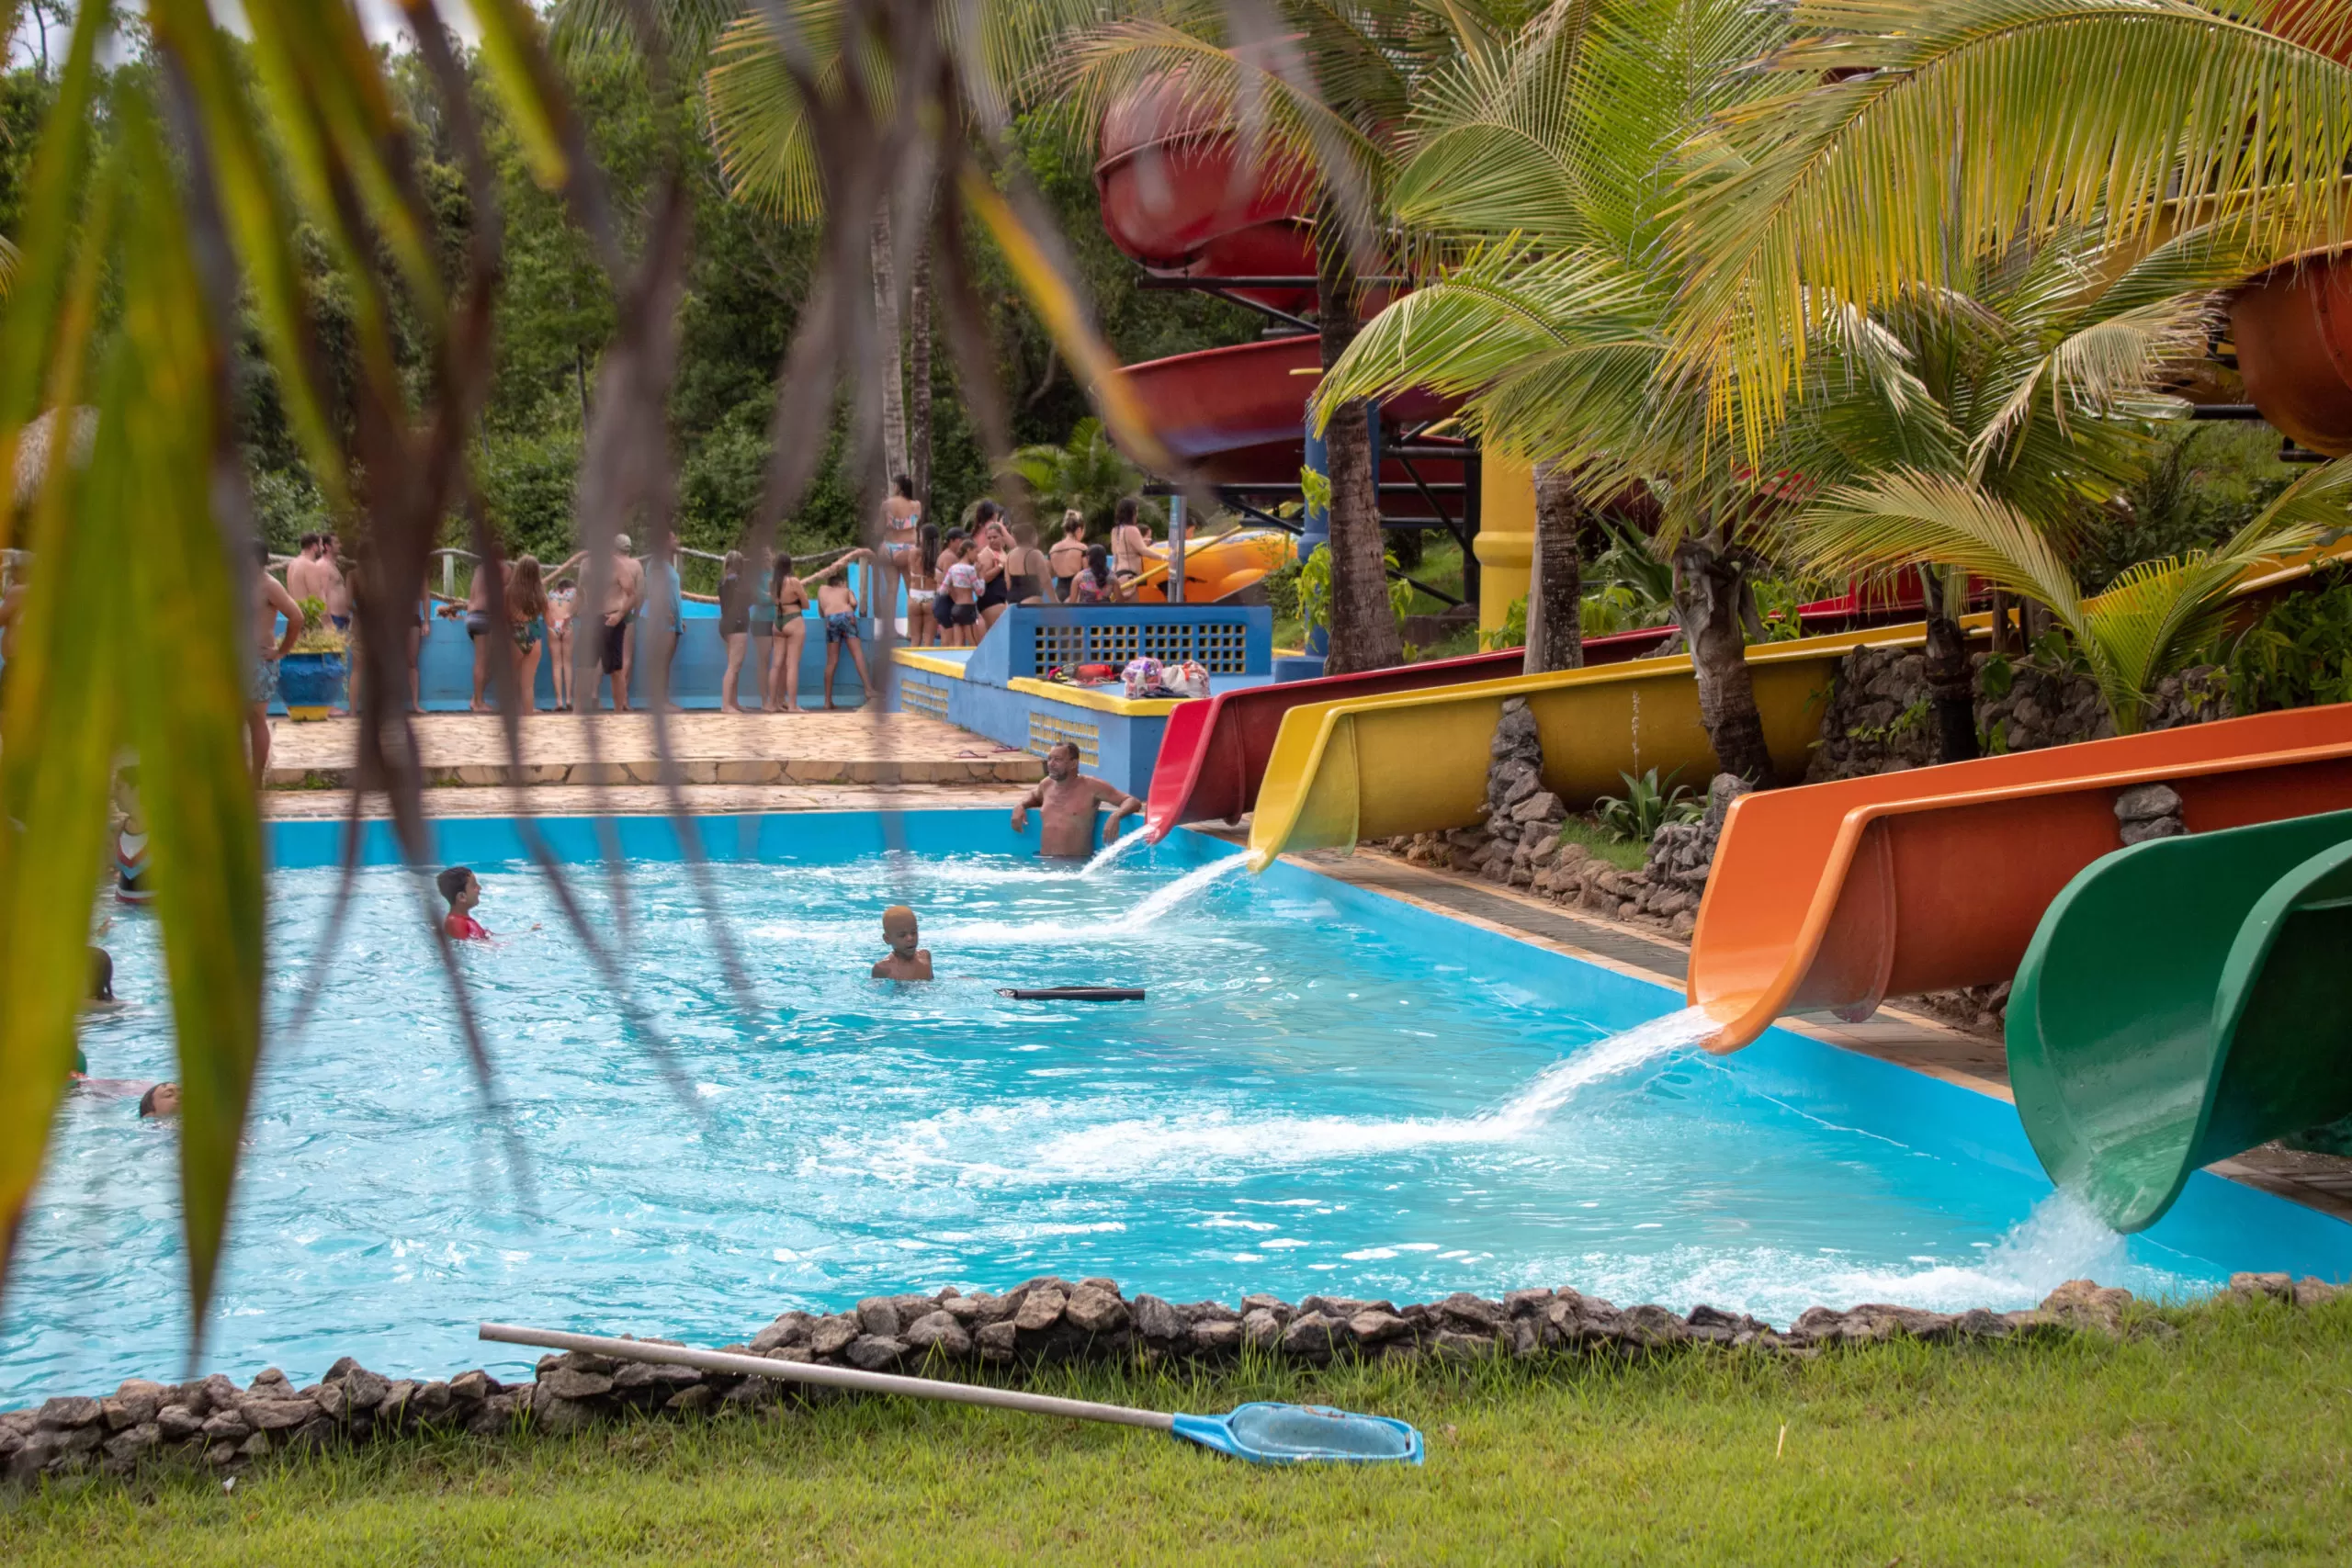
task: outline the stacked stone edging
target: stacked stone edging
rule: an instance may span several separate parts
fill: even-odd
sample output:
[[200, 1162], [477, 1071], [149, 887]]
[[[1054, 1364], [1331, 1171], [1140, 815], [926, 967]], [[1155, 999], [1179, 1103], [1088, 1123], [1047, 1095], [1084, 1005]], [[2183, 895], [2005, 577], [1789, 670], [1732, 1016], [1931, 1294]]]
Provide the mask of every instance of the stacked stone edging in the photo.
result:
[[[1904, 1337], [1932, 1344], [2018, 1340], [2059, 1333], [2123, 1333], [2131, 1292], [2079, 1280], [2062, 1285], [2032, 1311], [1943, 1313], [1882, 1303], [1808, 1310], [1785, 1329], [1704, 1304], [1683, 1315], [1654, 1303], [1623, 1308], [1570, 1289], [1512, 1290], [1497, 1301], [1462, 1292], [1428, 1304], [1311, 1295], [1294, 1304], [1270, 1295], [1181, 1305], [1147, 1293], [1126, 1298], [1114, 1280], [1040, 1276], [1002, 1293], [878, 1296], [831, 1315], [788, 1311], [733, 1351], [790, 1361], [944, 1375], [985, 1369], [1019, 1374], [1046, 1365], [1176, 1362], [1216, 1366], [1254, 1354], [1314, 1368], [1340, 1360], [1426, 1359], [1442, 1365], [1567, 1357], [1624, 1360], [1701, 1348], [1797, 1357]], [[266, 1457], [423, 1432], [501, 1436], [529, 1428], [560, 1434], [621, 1416], [673, 1417], [752, 1408], [817, 1393], [771, 1381], [569, 1352], [540, 1359], [532, 1383], [506, 1385], [478, 1368], [444, 1380], [393, 1379], [340, 1359], [319, 1383], [300, 1389], [272, 1368], [243, 1389], [220, 1373], [178, 1385], [130, 1379], [108, 1397], [54, 1397], [37, 1408], [0, 1414], [0, 1468], [19, 1481], [91, 1472], [126, 1475], [143, 1462], [177, 1461], [230, 1472]], [[2339, 1287], [2280, 1274], [2233, 1275], [2227, 1295], [2309, 1306], [2335, 1298]]]

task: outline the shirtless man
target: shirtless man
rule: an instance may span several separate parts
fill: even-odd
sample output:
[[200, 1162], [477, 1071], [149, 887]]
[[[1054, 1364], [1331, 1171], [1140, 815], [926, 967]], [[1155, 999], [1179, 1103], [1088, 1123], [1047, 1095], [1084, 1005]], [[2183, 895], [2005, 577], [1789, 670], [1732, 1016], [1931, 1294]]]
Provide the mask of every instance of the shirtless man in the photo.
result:
[[[612, 579], [606, 592], [602, 619], [604, 629], [599, 668], [612, 678], [613, 707], [616, 712], [629, 711], [628, 686], [635, 648], [633, 624], [645, 598], [645, 572], [643, 564], [630, 555], [631, 541], [626, 534], [616, 537]], [[595, 692], [593, 686], [586, 706], [594, 707]]]
[[288, 562], [286, 571], [286, 588], [298, 602], [310, 597], [318, 597], [325, 604], [330, 622], [339, 631], [348, 631], [351, 623], [350, 592], [339, 558], [337, 536], [331, 532], [302, 535], [298, 555]]
[[1085, 860], [1094, 852], [1094, 821], [1098, 803], [1112, 806], [1112, 814], [1103, 826], [1102, 840], [1104, 845], [1116, 840], [1124, 818], [1143, 809], [1140, 801], [1104, 782], [1080, 774], [1080, 756], [1076, 744], [1064, 740], [1046, 754], [1046, 777], [1012, 811], [1010, 823], [1016, 833], [1026, 832], [1029, 809], [1041, 809], [1040, 856]]
[[[286, 587], [269, 573], [267, 545], [255, 543], [256, 570], [253, 590], [254, 621], [256, 658], [248, 690], [248, 722], [252, 769], [256, 788], [265, 782], [271, 740], [267, 706], [277, 694], [278, 660], [290, 650], [306, 627], [302, 610]], [[282, 636], [277, 628], [277, 617], [286, 619]]]
[[297, 553], [288, 561], [285, 572], [285, 587], [297, 601], [312, 596], [323, 596], [318, 566], [322, 535], [307, 531], [299, 537]]

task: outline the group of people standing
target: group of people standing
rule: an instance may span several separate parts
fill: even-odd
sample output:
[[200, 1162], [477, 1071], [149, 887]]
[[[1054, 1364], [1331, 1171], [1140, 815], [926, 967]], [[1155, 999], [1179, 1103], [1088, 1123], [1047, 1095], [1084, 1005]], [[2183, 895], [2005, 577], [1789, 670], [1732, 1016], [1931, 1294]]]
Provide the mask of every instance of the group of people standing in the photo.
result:
[[911, 647], [975, 647], [1011, 604], [1112, 605], [1132, 601], [1134, 582], [1143, 572], [1149, 539], [1136, 497], [1120, 500], [1109, 545], [1087, 543], [1084, 515], [1074, 508], [1064, 514], [1060, 537], [1049, 550], [1039, 550], [1035, 530], [1025, 523], [1010, 523], [993, 500], [978, 502], [971, 526], [946, 529], [922, 520], [910, 480], [901, 476], [885, 509], [885, 549], [908, 589], [907, 637]]

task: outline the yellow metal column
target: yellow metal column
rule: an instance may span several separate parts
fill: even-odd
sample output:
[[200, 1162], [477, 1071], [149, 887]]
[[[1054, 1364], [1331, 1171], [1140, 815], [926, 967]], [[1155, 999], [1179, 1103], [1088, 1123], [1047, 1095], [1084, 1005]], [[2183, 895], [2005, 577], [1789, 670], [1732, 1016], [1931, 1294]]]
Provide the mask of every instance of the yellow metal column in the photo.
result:
[[1488, 451], [1480, 461], [1480, 516], [1474, 546], [1481, 575], [1477, 622], [1483, 631], [1498, 630], [1503, 626], [1511, 604], [1528, 596], [1534, 536], [1535, 507], [1532, 466]]

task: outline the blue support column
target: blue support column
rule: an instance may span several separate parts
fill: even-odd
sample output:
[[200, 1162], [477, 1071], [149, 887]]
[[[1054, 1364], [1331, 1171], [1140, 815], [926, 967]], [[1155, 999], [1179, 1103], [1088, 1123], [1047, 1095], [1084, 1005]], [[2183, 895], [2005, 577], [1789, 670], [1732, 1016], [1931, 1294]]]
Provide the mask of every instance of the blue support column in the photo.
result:
[[[1305, 658], [1277, 658], [1274, 662], [1274, 675], [1277, 682], [1320, 676], [1328, 646], [1328, 633], [1318, 626], [1306, 632]], [[1328, 546], [1329, 535], [1329, 509], [1310, 497], [1305, 500], [1302, 531], [1296, 542], [1297, 558], [1303, 564], [1317, 547]], [[1304, 469], [1329, 481], [1329, 470], [1327, 443], [1316, 425], [1310, 400], [1304, 418]]]

